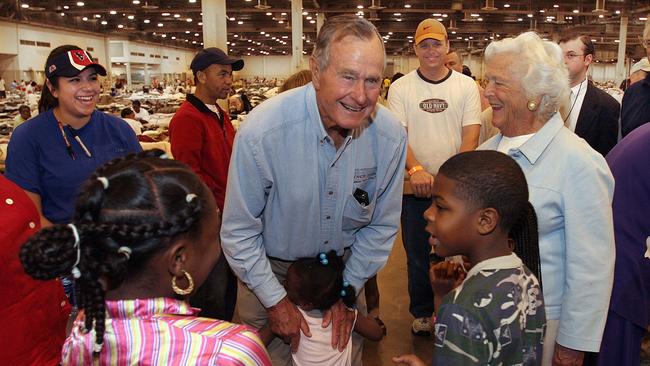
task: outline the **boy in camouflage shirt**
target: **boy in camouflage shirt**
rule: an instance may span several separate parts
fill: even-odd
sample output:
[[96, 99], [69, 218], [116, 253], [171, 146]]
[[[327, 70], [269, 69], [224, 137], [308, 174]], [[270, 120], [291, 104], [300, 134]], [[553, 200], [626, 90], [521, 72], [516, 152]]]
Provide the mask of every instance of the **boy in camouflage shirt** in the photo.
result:
[[[431, 267], [431, 281], [436, 301], [437, 316], [434, 327], [434, 365], [540, 365], [546, 320], [541, 286], [538, 280], [540, 271], [536, 217], [533, 207], [528, 201], [527, 184], [521, 168], [507, 155], [494, 151], [473, 151], [459, 154], [451, 158], [441, 167], [433, 187], [433, 203], [424, 216], [428, 223], [426, 229], [431, 235], [429, 241], [439, 256], [465, 255], [474, 266], [466, 274], [461, 263], [443, 262]], [[394, 358], [395, 363], [417, 366], [425, 364], [412, 354]]]

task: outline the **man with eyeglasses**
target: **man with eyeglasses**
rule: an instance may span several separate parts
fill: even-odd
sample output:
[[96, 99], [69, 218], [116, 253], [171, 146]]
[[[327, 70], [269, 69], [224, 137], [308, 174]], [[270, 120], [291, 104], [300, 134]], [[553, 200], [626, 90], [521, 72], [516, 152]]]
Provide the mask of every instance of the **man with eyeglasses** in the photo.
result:
[[392, 84], [387, 104], [407, 129], [408, 141], [406, 168], [409, 176], [410, 190], [406, 186], [402, 204], [402, 236], [407, 256], [408, 286], [410, 301], [409, 310], [414, 317], [412, 332], [417, 335], [430, 335], [432, 326], [430, 318], [434, 310], [433, 295], [429, 280], [429, 235], [424, 230], [426, 223], [422, 215], [429, 206], [434, 179], [440, 166], [445, 160], [459, 152], [473, 150], [477, 147], [481, 125], [480, 115], [481, 109], [478, 89], [473, 79], [458, 72], [454, 72], [445, 66], [445, 58], [449, 49], [449, 42], [444, 25], [435, 19], [425, 19], [418, 26], [415, 34], [414, 49], [419, 61], [419, 68], [412, 71]]
[[618, 137], [618, 121], [620, 109], [619, 103], [611, 96], [594, 85], [587, 77], [588, 68], [594, 60], [595, 54], [594, 44], [590, 38], [584, 35], [571, 34], [560, 39], [559, 44], [564, 54], [564, 61], [568, 70], [571, 90], [569, 103], [562, 114], [567, 128], [583, 139], [595, 150], [605, 156], [616, 145]]
[[[623, 138], [636, 128], [646, 123], [650, 122], [650, 73], [648, 73], [643, 80], [636, 82], [627, 89], [622, 100], [621, 119], [621, 131]], [[650, 59], [650, 20], [646, 22], [643, 34], [642, 44], [646, 51], [647, 56], [644, 60]]]

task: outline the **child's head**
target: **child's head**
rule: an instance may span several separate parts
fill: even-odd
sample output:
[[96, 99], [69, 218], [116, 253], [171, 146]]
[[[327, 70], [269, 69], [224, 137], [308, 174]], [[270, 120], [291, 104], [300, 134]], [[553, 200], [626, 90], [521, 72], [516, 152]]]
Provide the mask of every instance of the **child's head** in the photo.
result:
[[515, 252], [522, 257], [527, 255], [521, 250], [537, 247], [537, 228], [534, 210], [528, 201], [528, 191], [526, 179], [519, 165], [511, 157], [496, 151], [472, 151], [458, 154], [447, 160], [440, 168], [434, 184], [432, 205], [424, 214], [428, 222], [427, 230], [432, 236], [432, 241], [438, 254], [442, 256], [465, 254], [475, 246], [478, 237], [500, 232], [515, 240]]
[[28, 241], [21, 249], [20, 258], [27, 274], [37, 279], [47, 280], [72, 274], [75, 278], [75, 296], [79, 307], [86, 311], [86, 329], [94, 328], [96, 332], [96, 343], [101, 346], [104, 330], [105, 296], [108, 291], [114, 299], [131, 298], [172, 297], [181, 293], [172, 289], [172, 280], [178, 282], [177, 288], [185, 289], [191, 286], [187, 272], [194, 280], [196, 289], [202, 284], [220, 255], [219, 229], [220, 219], [213, 196], [197, 176], [185, 165], [177, 161], [160, 158], [163, 152], [159, 150], [151, 150], [111, 161], [98, 169], [82, 186], [78, 197], [75, 216], [71, 225], [55, 225], [42, 230]]
[[347, 307], [352, 307], [356, 300], [355, 289], [344, 281], [343, 276], [345, 265], [342, 258], [338, 256], [335, 251], [331, 251], [326, 254], [321, 252], [318, 257], [302, 258], [292, 263], [287, 272], [287, 292], [290, 300], [295, 304], [307, 309], [327, 310], [341, 298]]

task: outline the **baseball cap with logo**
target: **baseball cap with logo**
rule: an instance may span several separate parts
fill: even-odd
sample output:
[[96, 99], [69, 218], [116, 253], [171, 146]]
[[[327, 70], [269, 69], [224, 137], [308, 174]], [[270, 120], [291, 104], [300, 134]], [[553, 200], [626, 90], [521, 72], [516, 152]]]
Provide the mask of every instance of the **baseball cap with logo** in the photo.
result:
[[106, 76], [106, 71], [104, 67], [98, 63], [94, 62], [91, 55], [86, 51], [79, 49], [68, 51], [53, 58], [46, 66], [45, 70], [46, 78], [49, 79], [60, 76], [67, 77], [74, 77], [84, 70], [89, 67], [93, 67], [99, 75]]
[[444, 25], [440, 22], [434, 19], [426, 19], [419, 23], [415, 35], [415, 45], [426, 39], [434, 39], [443, 42], [445, 42], [447, 38], [447, 33]]

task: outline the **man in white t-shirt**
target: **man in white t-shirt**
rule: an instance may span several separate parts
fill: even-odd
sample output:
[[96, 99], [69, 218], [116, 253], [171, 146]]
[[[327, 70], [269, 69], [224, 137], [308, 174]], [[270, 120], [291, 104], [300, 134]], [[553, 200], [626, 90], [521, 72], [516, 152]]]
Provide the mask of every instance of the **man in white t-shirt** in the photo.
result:
[[121, 116], [123, 120], [127, 122], [129, 125], [134, 131], [137, 136], [142, 135], [142, 124], [137, 120], [136, 119], [136, 115], [134, 111], [130, 108], [126, 107], [128, 108], [124, 108], [121, 112]]
[[420, 23], [416, 31], [414, 47], [420, 66], [391, 85], [388, 101], [388, 106], [398, 117], [407, 129], [408, 135], [407, 168], [412, 194], [403, 195], [402, 218], [402, 236], [407, 255], [408, 283], [410, 302], [409, 310], [415, 319], [412, 325], [412, 333], [419, 335], [429, 335], [431, 331], [430, 318], [433, 312], [433, 295], [429, 281], [429, 252], [428, 235], [424, 230], [426, 223], [422, 214], [429, 207], [433, 182], [441, 164], [456, 153], [475, 149], [478, 144], [480, 129], [480, 99], [478, 89], [474, 80], [445, 66], [445, 59], [449, 46], [446, 29], [441, 23], [433, 19], [426, 19]]
[[135, 119], [139, 121], [144, 123], [148, 122], [150, 114], [149, 113], [146, 109], [141, 107], [141, 102], [138, 100], [134, 100], [132, 103], [133, 110], [135, 113]]

